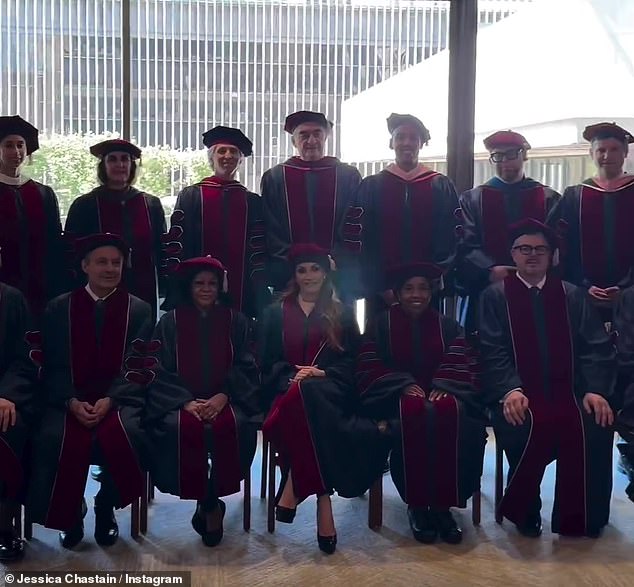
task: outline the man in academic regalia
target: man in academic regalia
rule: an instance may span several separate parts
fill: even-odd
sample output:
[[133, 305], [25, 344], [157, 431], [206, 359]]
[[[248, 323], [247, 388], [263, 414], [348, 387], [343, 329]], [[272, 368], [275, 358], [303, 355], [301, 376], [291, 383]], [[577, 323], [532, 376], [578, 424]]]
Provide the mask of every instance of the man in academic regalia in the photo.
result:
[[459, 197], [462, 214], [463, 236], [462, 243], [463, 253], [458, 271], [458, 281], [465, 289], [469, 299], [466, 321], [466, 329], [469, 334], [477, 327], [477, 312], [478, 298], [481, 291], [491, 283], [503, 280], [511, 270], [512, 262], [507, 243], [509, 226], [526, 218], [531, 218], [545, 223], [549, 214], [561, 197], [556, 191], [524, 175], [524, 167], [531, 144], [520, 134], [509, 130], [496, 132], [484, 139], [484, 145], [490, 154], [489, 159], [495, 171], [495, 176], [482, 185], [467, 191]]
[[418, 161], [420, 149], [430, 140], [429, 131], [418, 118], [408, 114], [391, 114], [387, 121], [391, 147], [395, 152], [395, 162], [379, 173], [365, 178], [360, 184], [357, 196], [357, 204], [363, 211], [362, 266], [365, 294], [370, 302], [370, 316], [395, 302], [391, 287], [385, 283], [383, 278], [389, 268], [405, 263], [424, 262], [434, 263], [446, 270], [452, 265], [456, 252], [456, 221], [455, 214], [458, 204], [455, 188], [447, 177], [425, 166]]
[[269, 264], [269, 284], [277, 291], [284, 290], [293, 273], [286, 259], [290, 246], [297, 243], [314, 243], [326, 250], [331, 251], [338, 270], [336, 278], [340, 293], [347, 302], [362, 294], [358, 286], [357, 256], [360, 249], [361, 210], [352, 206], [361, 177], [358, 170], [351, 166], [340, 162], [337, 158], [324, 155], [325, 145], [333, 126], [321, 112], [299, 111], [287, 116], [284, 130], [292, 135], [292, 142], [298, 154], [264, 173], [261, 183], [261, 189], [266, 235], [266, 245]]
[[625, 173], [623, 168], [629, 145], [634, 139], [630, 132], [613, 123], [603, 122], [586, 127], [582, 137], [591, 143], [590, 154], [597, 169], [597, 176], [587, 179], [580, 184], [566, 188], [560, 206], [560, 216], [567, 224], [564, 263], [564, 277], [569, 281], [586, 289], [597, 306], [602, 309], [605, 321], [610, 321], [613, 304], [622, 289], [632, 285], [632, 268], [634, 264], [634, 232], [631, 220], [634, 216], [634, 176]]
[[61, 225], [57, 197], [50, 187], [39, 183], [21, 174], [22, 167], [27, 158], [39, 148], [38, 130], [19, 116], [0, 116], [0, 251], [3, 261], [0, 271], [0, 281], [19, 289], [25, 296], [34, 318], [38, 320], [48, 300], [65, 290], [65, 273], [63, 269], [63, 248], [61, 238]]
[[585, 291], [561, 280], [548, 271], [557, 245], [557, 236], [551, 229], [532, 219], [526, 219], [511, 229], [511, 256], [518, 270], [485, 290], [481, 297], [479, 328], [482, 365], [482, 392], [491, 408], [496, 439], [505, 451], [510, 467], [507, 487], [500, 506], [502, 515], [514, 522], [523, 535], [533, 537], [541, 535], [541, 515], [540, 485], [546, 466], [555, 459], [557, 463], [552, 528], [554, 533], [597, 537], [608, 522], [612, 484], [612, 466], [613, 414], [607, 400], [613, 391], [616, 362], [612, 342]]
[[[228, 280], [228, 296], [233, 308], [251, 317], [256, 317], [270, 301], [265, 276], [265, 241], [261, 199], [257, 194], [250, 192], [235, 178], [243, 159], [252, 155], [252, 142], [239, 129], [222, 126], [217, 126], [203, 134], [203, 143], [208, 150], [208, 156], [213, 174], [194, 185], [184, 188], [179, 195], [175, 207], [183, 217], [172, 220], [172, 224], [181, 226], [182, 260], [209, 255], [222, 259], [227, 268]], [[168, 305], [170, 309], [174, 306], [172, 292]]]
[[23, 465], [24, 451], [29, 435], [29, 428], [35, 412], [34, 391], [35, 371], [28, 355], [28, 350], [25, 339], [29, 318], [27, 304], [23, 295], [16, 289], [0, 282], [0, 562], [14, 560], [23, 555], [23, 543], [15, 533], [13, 527], [13, 515], [18, 505], [24, 479], [24, 469]]
[[[88, 281], [87, 285], [55, 299], [47, 307], [43, 324], [43, 380], [47, 394], [47, 407], [34, 448], [33, 472], [27, 504], [33, 521], [61, 531], [60, 540], [63, 547], [72, 548], [82, 540], [86, 504], [83, 498], [90, 463], [101, 466], [97, 479], [102, 486], [95, 498], [95, 538], [98, 544], [106, 546], [116, 543], [118, 531], [113, 509], [127, 506], [144, 491], [144, 475], [141, 467], [147, 450], [145, 435], [139, 426], [145, 401], [145, 391], [131, 364], [135, 357], [128, 356], [132, 347], [150, 336], [152, 329], [150, 305], [119, 288], [122, 270], [130, 250], [119, 237], [111, 234], [98, 234], [78, 240], [77, 246]], [[119, 377], [126, 368], [126, 378]]]
[[[91, 146], [90, 153], [99, 159], [97, 170], [100, 186], [74, 200], [69, 210], [65, 225], [65, 234], [72, 249], [72, 240], [93, 234], [109, 232], [120, 235], [131, 248], [130, 267], [123, 271], [123, 284], [129, 292], [150, 304], [156, 318], [158, 309], [158, 302], [164, 253], [165, 215], [159, 197], [142, 192], [134, 187], [140, 164], [141, 150], [131, 143], [122, 139], [110, 139]], [[77, 286], [83, 281], [81, 269], [77, 267]]]
[[615, 422], [615, 427], [620, 437], [617, 447], [620, 453], [620, 470], [628, 477], [629, 483], [625, 491], [630, 500], [634, 502], [634, 285], [622, 291], [616, 302], [613, 315], [612, 330], [616, 334], [615, 338], [618, 366], [618, 374], [615, 397], [612, 404], [616, 411]]

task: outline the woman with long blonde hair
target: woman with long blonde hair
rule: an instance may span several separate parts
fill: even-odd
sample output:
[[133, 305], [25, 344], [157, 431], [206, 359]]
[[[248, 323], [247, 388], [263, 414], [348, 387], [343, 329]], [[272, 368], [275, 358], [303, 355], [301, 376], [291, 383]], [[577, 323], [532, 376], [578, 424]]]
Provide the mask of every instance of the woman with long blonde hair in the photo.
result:
[[311, 495], [317, 496], [317, 535], [319, 548], [328, 555], [335, 551], [337, 541], [330, 496], [347, 474], [341, 450], [346, 414], [350, 413], [356, 397], [354, 391], [354, 363], [359, 341], [358, 327], [353, 312], [338, 300], [330, 278], [330, 260], [328, 252], [313, 244], [295, 244], [288, 253], [293, 274], [290, 284], [280, 301], [268, 308], [263, 317], [261, 331], [261, 363], [264, 392], [275, 399], [262, 429], [281, 457], [282, 479], [276, 499], [276, 518], [278, 522], [292, 523], [297, 505]]

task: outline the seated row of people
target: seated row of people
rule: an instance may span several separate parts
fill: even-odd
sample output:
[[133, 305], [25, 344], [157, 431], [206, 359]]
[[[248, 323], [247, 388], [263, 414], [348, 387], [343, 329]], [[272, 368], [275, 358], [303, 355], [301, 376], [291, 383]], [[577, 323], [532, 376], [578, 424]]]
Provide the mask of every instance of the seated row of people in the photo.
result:
[[[276, 519], [292, 523], [298, 505], [314, 494], [317, 499], [317, 541], [322, 552], [335, 552], [337, 536], [330, 500], [333, 491], [345, 497], [360, 496], [381, 473], [389, 455], [394, 483], [407, 506], [413, 537], [422, 542], [459, 542], [463, 535], [449, 509], [463, 506], [480, 483], [488, 409], [512, 470], [501, 510], [527, 537], [541, 534], [539, 487], [546, 464], [558, 459], [553, 530], [565, 534], [597, 536], [608, 521], [612, 474], [611, 457], [613, 413], [609, 403], [616, 373], [615, 348], [586, 294], [549, 272], [557, 247], [556, 234], [535, 220], [515, 226], [510, 247], [517, 269], [482, 296], [479, 340], [465, 341], [459, 324], [430, 307], [443, 270], [423, 262], [396, 266], [385, 278], [397, 302], [372, 320], [362, 341], [353, 312], [336, 297], [328, 252], [313, 244], [295, 244], [287, 259], [293, 276], [280, 301], [266, 309], [260, 324], [257, 367], [245, 317], [221, 302], [226, 288], [226, 270], [220, 261], [207, 256], [181, 262], [174, 277], [179, 294], [175, 309], [162, 316], [152, 337], [151, 308], [119, 286], [129, 249], [117, 235], [99, 234], [77, 241], [88, 285], [53, 300], [46, 309], [41, 336], [26, 331], [26, 306], [19, 292], [3, 285], [0, 305], [4, 338], [0, 436], [2, 495], [0, 555], [6, 561], [21, 556], [24, 547], [10, 527], [11, 511], [24, 496], [31, 520], [59, 530], [62, 546], [73, 549], [83, 538], [86, 504], [83, 495], [90, 464], [97, 465], [100, 488], [95, 499], [95, 540], [103, 546], [113, 544], [119, 534], [113, 510], [129, 504], [143, 492], [144, 470], [149, 470], [159, 490], [197, 501], [191, 525], [209, 547], [222, 541], [225, 506], [221, 498], [236, 491], [255, 454], [257, 415], [266, 414], [262, 431], [279, 453], [283, 476], [276, 500]], [[34, 385], [44, 385], [46, 406], [37, 403]], [[33, 434], [33, 455], [24, 454], [24, 445]], [[36, 383], [36, 365], [41, 365], [41, 377]]]

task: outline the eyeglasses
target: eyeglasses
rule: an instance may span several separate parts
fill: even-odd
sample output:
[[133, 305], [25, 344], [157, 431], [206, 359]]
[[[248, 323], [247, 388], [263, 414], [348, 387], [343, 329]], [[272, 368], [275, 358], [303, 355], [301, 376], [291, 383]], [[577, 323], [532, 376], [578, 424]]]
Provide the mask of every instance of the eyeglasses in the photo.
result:
[[495, 163], [500, 163], [505, 160], [509, 161], [518, 159], [519, 155], [524, 152], [524, 149], [521, 148], [517, 149], [512, 149], [505, 151], [495, 151], [490, 154], [490, 160]]
[[520, 245], [512, 247], [512, 251], [519, 251], [523, 255], [527, 256], [533, 254], [533, 253], [539, 256], [547, 255], [550, 251], [550, 247], [545, 245], [532, 246], [528, 245]]

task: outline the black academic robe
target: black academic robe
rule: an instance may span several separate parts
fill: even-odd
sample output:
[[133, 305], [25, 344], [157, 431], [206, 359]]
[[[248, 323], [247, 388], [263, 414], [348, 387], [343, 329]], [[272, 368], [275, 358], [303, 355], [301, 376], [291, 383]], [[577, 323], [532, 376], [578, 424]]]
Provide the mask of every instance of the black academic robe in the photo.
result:
[[601, 188], [591, 179], [585, 180], [582, 184], [566, 188], [561, 201], [559, 215], [566, 223], [564, 258], [564, 278], [574, 284], [588, 288], [592, 285], [603, 288], [614, 286], [625, 288], [633, 284], [632, 269], [634, 265], [634, 232], [630, 221], [634, 216], [634, 175], [630, 181], [617, 190], [607, 191]]
[[[263, 426], [263, 432], [279, 453], [284, 477], [291, 470], [295, 494], [300, 501], [311, 495], [320, 495], [336, 490], [347, 498], [359, 495], [359, 491], [348, 491], [344, 488], [352, 485], [346, 465], [344, 425], [355, 404], [354, 379], [354, 363], [360, 337], [355, 317], [351, 309], [343, 306], [341, 320], [341, 350], [333, 348], [326, 342], [323, 320], [318, 310], [314, 310], [307, 318], [294, 297], [268, 307], [264, 314], [261, 330], [261, 363], [264, 395], [274, 400]], [[325, 371], [325, 377], [308, 377], [297, 383], [291, 383], [300, 366], [311, 365]]]
[[287, 262], [287, 254], [291, 245], [297, 243], [314, 243], [331, 252], [338, 269], [336, 280], [343, 296], [347, 299], [352, 299], [359, 293], [358, 282], [358, 256], [360, 248], [361, 210], [353, 205], [355, 196], [361, 177], [357, 169], [332, 157], [326, 157], [314, 162], [304, 161], [295, 156], [265, 172], [261, 181], [261, 189], [266, 237], [269, 285], [279, 291], [284, 290], [293, 273]]
[[[611, 403], [616, 411], [615, 427], [623, 441], [616, 444], [624, 460], [622, 464], [632, 483], [634, 480], [634, 286], [630, 286], [623, 291], [619, 297], [615, 307], [613, 321], [611, 326], [616, 345], [618, 366], [618, 375], [615, 396]], [[630, 488], [634, 497], [634, 484]]]
[[513, 224], [529, 218], [545, 223], [547, 219], [554, 223], [553, 211], [562, 196], [549, 187], [529, 178], [513, 184], [507, 184], [495, 176], [484, 184], [463, 193], [460, 198], [462, 234], [460, 247], [461, 251], [457, 277], [458, 283], [469, 298], [469, 309], [466, 326], [468, 333], [476, 328], [478, 297], [482, 290], [489, 285], [489, 270], [494, 266], [502, 265], [513, 266], [508, 238], [508, 229]]
[[[489, 286], [481, 296], [479, 332], [482, 367], [482, 388], [486, 402], [491, 406], [496, 438], [505, 450], [510, 466], [509, 481], [501, 506], [501, 513], [516, 524], [523, 525], [539, 497], [539, 488], [545, 467], [555, 458], [557, 465], [552, 528], [555, 533], [582, 534], [599, 530], [608, 522], [612, 481], [612, 427], [603, 428], [596, 424], [594, 414], [588, 415], [581, 404], [584, 394], [591, 392], [610, 398], [613, 391], [616, 362], [612, 341], [584, 291], [551, 275], [540, 292], [528, 288], [513, 274], [503, 282]], [[530, 402], [524, 425], [513, 426], [504, 419], [501, 403], [506, 393], [520, 387]]]
[[[452, 318], [442, 315], [430, 308], [419, 319], [412, 319], [398, 304], [378, 316], [372, 330], [365, 335], [357, 366], [357, 388], [360, 395], [359, 414], [374, 421], [384, 420], [389, 422], [392, 478], [403, 500], [411, 507], [447, 509], [451, 507], [463, 507], [479, 484], [484, 453], [485, 437], [484, 419], [478, 408], [477, 381], [477, 366], [474, 353], [465, 342], [461, 328]], [[419, 385], [427, 395], [434, 390], [448, 393], [447, 397], [436, 401], [404, 395], [410, 385]], [[371, 447], [375, 455], [374, 478], [381, 474], [386, 455]]]
[[[159, 290], [163, 291], [160, 275], [160, 270], [163, 259], [162, 238], [166, 230], [164, 210], [159, 198], [142, 192], [132, 187], [123, 192], [111, 191], [103, 185], [75, 199], [69, 210], [65, 225], [65, 233], [70, 241], [96, 233], [108, 232], [120, 235], [131, 249], [131, 258], [130, 267], [124, 269], [123, 284], [129, 292], [150, 304], [156, 317]], [[76, 287], [84, 282], [84, 275], [73, 259], [73, 266], [77, 274]]]
[[16, 409], [16, 423], [5, 432], [0, 431], [0, 498], [16, 499], [23, 486], [24, 476], [23, 460], [25, 447], [29, 436], [29, 428], [32, 422], [36, 408], [35, 387], [36, 372], [33, 364], [29, 358], [30, 349], [26, 341], [26, 335], [29, 322], [29, 314], [26, 300], [20, 291], [0, 282], [0, 398], [12, 402]]
[[220, 259], [227, 269], [228, 291], [231, 307], [251, 317], [257, 316], [270, 301], [270, 296], [266, 286], [265, 265], [265, 234], [261, 198], [236, 181], [229, 181], [213, 176], [195, 185], [184, 188], [178, 196], [175, 208], [183, 213], [177, 224], [183, 228], [181, 240], [182, 245], [181, 260], [209, 255]]
[[[204, 500], [212, 495], [220, 497], [239, 491], [241, 481], [251, 465], [256, 449], [256, 429], [249, 420], [259, 412], [259, 371], [249, 348], [248, 322], [245, 316], [218, 304], [205, 315], [192, 306], [180, 306], [161, 317], [153, 338], [160, 343], [157, 376], [148, 393], [147, 408], [147, 429], [152, 438], [153, 456], [152, 479], [161, 492], [177, 495], [184, 499]], [[194, 399], [206, 399], [223, 392], [230, 398], [227, 405], [210, 424], [203, 423], [181, 408]], [[207, 456], [211, 453], [212, 471], [208, 475]]]
[[0, 182], [0, 253], [2, 262], [0, 266], [0, 281], [19, 289], [25, 295], [34, 319], [38, 321], [44, 310], [47, 301], [64, 291], [68, 280], [64, 262], [60, 216], [57, 197], [50, 187], [29, 179], [20, 186], [10, 185]]
[[[89, 467], [97, 452], [103, 461], [95, 464], [104, 465], [114, 481], [119, 499], [118, 507], [124, 507], [140, 496], [145, 487], [143, 470], [148, 450], [146, 436], [141, 427], [146, 392], [143, 386], [132, 381], [128, 364], [133, 358], [133, 341], [146, 341], [152, 330], [151, 306], [119, 288], [104, 301], [102, 320], [97, 317], [97, 305], [84, 287], [50, 301], [45, 313], [42, 332], [43, 374], [47, 405], [39, 433], [35, 440], [32, 478], [27, 502], [33, 521], [51, 528], [67, 530], [77, 522]], [[93, 404], [104, 396], [112, 399], [113, 407], [104, 419], [93, 429], [84, 428], [66, 407], [72, 397]], [[100, 337], [97, 332], [98, 322], [101, 326]]]
[[458, 202], [454, 186], [446, 176], [431, 170], [424, 170], [414, 179], [406, 181], [386, 169], [375, 175], [369, 176], [361, 182], [357, 195], [357, 204], [363, 210], [362, 221], [362, 269], [366, 296], [371, 297], [391, 287], [385, 280], [386, 273], [392, 266], [413, 262], [429, 262], [437, 264], [446, 269], [451, 268], [456, 252], [456, 213]]

